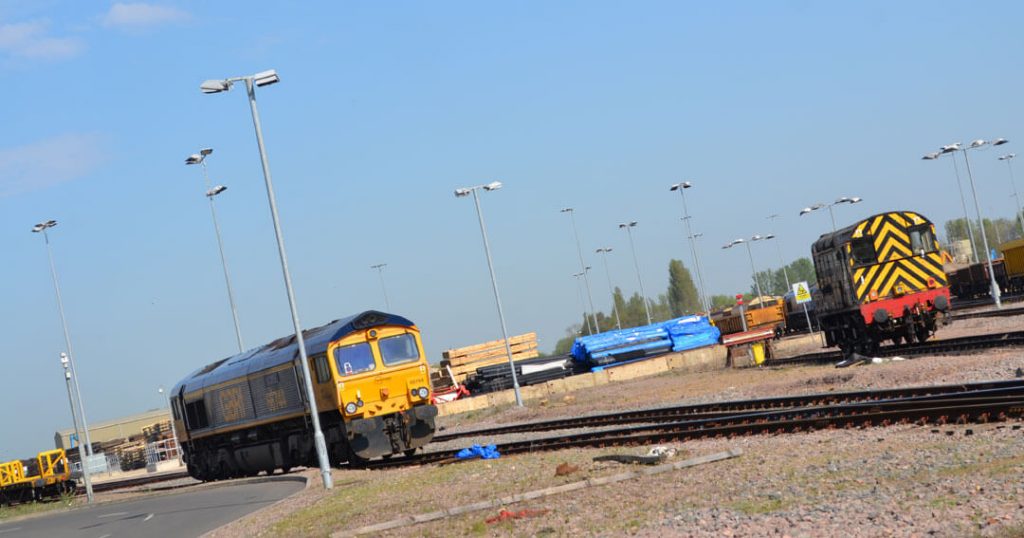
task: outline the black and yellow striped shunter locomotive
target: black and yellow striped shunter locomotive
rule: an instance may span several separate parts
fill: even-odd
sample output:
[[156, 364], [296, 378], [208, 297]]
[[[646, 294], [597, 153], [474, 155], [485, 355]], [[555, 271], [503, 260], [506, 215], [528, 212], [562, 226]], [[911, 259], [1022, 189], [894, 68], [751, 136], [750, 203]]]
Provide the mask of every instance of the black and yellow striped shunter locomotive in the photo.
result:
[[892, 340], [894, 344], [922, 342], [935, 333], [937, 316], [949, 310], [950, 303], [947, 277], [942, 267], [942, 256], [933, 224], [922, 215], [909, 211], [893, 211], [872, 216], [853, 225], [820, 237], [812, 246], [812, 255], [818, 282], [818, 291], [815, 300], [818, 316], [829, 346], [837, 346], [846, 352], [871, 353], [883, 340]]

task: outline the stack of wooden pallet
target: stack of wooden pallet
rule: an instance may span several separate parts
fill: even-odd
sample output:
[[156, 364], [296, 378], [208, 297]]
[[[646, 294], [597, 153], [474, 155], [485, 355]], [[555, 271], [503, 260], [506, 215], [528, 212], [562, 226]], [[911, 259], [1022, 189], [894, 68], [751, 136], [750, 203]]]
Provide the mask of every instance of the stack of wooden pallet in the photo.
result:
[[[504, 340], [500, 339], [479, 344], [443, 351], [443, 359], [440, 364], [440, 374], [439, 379], [435, 381], [435, 389], [440, 380], [448, 377], [448, 370], [450, 369], [456, 383], [462, 384], [467, 376], [475, 372], [478, 368], [498, 364], [508, 360]], [[523, 360], [538, 357], [536, 332], [532, 332], [508, 338], [511, 350], [513, 361]]]
[[171, 421], [168, 420], [155, 423], [143, 428], [142, 434], [146, 441], [147, 442], [155, 442], [172, 437], [170, 422]]

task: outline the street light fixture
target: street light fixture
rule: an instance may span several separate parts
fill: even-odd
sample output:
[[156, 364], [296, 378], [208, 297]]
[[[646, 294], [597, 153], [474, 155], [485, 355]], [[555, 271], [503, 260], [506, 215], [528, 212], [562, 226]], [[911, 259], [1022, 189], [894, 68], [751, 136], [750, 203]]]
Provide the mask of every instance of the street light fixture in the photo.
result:
[[[965, 221], [967, 227], [968, 237], [972, 250], [972, 255], [975, 263], [978, 263], [978, 251], [974, 236], [973, 229], [972, 220], [969, 215], [960, 177], [959, 174], [959, 169], [955, 158], [952, 159], [955, 175]], [[943, 155], [949, 154], [954, 158], [954, 152], [960, 150], [960, 143], [946, 145], [941, 147], [939, 151], [926, 154], [922, 156], [922, 160], [936, 160]]]
[[763, 293], [760, 282], [757, 278], [757, 271], [755, 267], [750, 244], [751, 242], [763, 239], [763, 237], [756, 234], [748, 240], [740, 238], [736, 239], [722, 247], [722, 249], [729, 249], [736, 245], [743, 244], [746, 246], [751, 267], [752, 275], [758, 294], [758, 299], [759, 303], [763, 301]]
[[499, 189], [503, 186], [500, 181], [495, 181], [488, 184], [465, 188], [459, 188], [455, 190], [455, 197], [464, 197], [472, 194], [477, 212], [494, 295], [511, 375], [516, 403], [518, 407], [523, 407], [523, 402], [510, 346], [508, 333], [490, 251], [488, 239], [479, 197], [479, 190], [492, 191]]
[[597, 248], [595, 252], [599, 254], [603, 254], [602, 258], [606, 272], [607, 281], [609, 290], [612, 300], [613, 312], [615, 316], [617, 329], [621, 330], [622, 328], [621, 322], [615, 298], [614, 289], [610, 275], [607, 259], [607, 255], [614, 250], [610, 247]]
[[383, 268], [388, 265], [385, 263], [381, 263], [379, 264], [371, 265], [370, 268], [378, 271], [380, 281], [385, 301], [386, 308], [389, 312], [391, 311], [390, 304], [384, 279], [383, 274]]
[[73, 396], [72, 383], [72, 373], [69, 369], [69, 358], [67, 353], [62, 352], [60, 355], [61, 364], [64, 370], [64, 375], [74, 427], [77, 447], [82, 470], [83, 481], [85, 485], [88, 503], [94, 503], [93, 490], [91, 480], [91, 475], [85, 451], [83, 445]]
[[299, 355], [310, 416], [314, 432], [314, 444], [325, 489], [332, 489], [333, 482], [324, 436], [321, 428], [303, 335], [300, 323], [289, 270], [283, 237], [281, 230], [272, 183], [272, 179], [263, 139], [260, 120], [256, 102], [255, 88], [273, 84], [280, 80], [275, 70], [269, 70], [252, 75], [221, 80], [209, 80], [202, 83], [200, 88], [203, 93], [218, 93], [230, 90], [235, 82], [244, 81], [246, 87], [267, 193], [279, 254]]
[[631, 229], [637, 226], [637, 221], [629, 221], [631, 222], [619, 224], [618, 227], [626, 230], [631, 248], [634, 263], [640, 287], [640, 291], [645, 309], [646, 316], [648, 325], [653, 324], [652, 317], [645, 292], [637, 257], [635, 247], [631, 233]]
[[804, 215], [820, 209], [827, 208], [831, 218], [833, 233], [837, 229], [834, 215], [833, 206], [844, 203], [853, 204], [860, 203], [863, 199], [859, 197], [851, 197], [843, 196], [830, 203], [817, 203], [812, 206], [806, 207], [800, 211], [799, 216], [803, 216]]
[[204, 148], [197, 154], [190, 155], [185, 161], [186, 165], [201, 165], [207, 190], [205, 195], [208, 198], [223, 270], [232, 318], [234, 325], [239, 354], [245, 351], [241, 330], [227, 263], [215, 207], [214, 198], [228, 189], [222, 185], [211, 186], [205, 159], [213, 152], [213, 148]]
[[594, 305], [593, 296], [586, 270], [582, 269], [586, 266], [582, 253], [581, 244], [574, 216], [574, 208], [568, 207], [560, 210], [561, 213], [568, 213], [570, 217], [578, 254], [579, 260], [590, 308], [590, 312], [593, 319], [594, 332], [600, 332], [596, 311]]
[[[42, 233], [47, 251], [60, 319], [66, 347], [66, 353], [78, 402], [78, 407], [86, 444], [85, 453], [90, 458], [93, 454], [90, 434], [83, 402], [82, 394], [77, 374], [77, 368], [74, 362], [74, 357], [59, 284], [52, 251], [48, 238], [47, 230], [58, 225], [55, 219], [36, 224], [32, 229], [32, 233]], [[83, 469], [87, 465], [88, 461], [82, 460]]]
[[1024, 214], [1022, 214], [1019, 195], [1016, 188], [1015, 183], [1012, 165], [1012, 160], [1016, 157], [1015, 153], [1011, 153], [998, 157], [998, 160], [1006, 162], [1008, 167], [1011, 186], [1016, 204], [1018, 220], [1021, 226], [1022, 233], [1024, 233]]
[[700, 301], [705, 312], [710, 312], [710, 304], [707, 295], [703, 277], [703, 273], [700, 261], [697, 247], [691, 227], [690, 216], [687, 208], [685, 191], [693, 186], [691, 182], [686, 181], [670, 185], [670, 191], [678, 191], [681, 196], [684, 213], [683, 220], [685, 224], [690, 248], [698, 278]]

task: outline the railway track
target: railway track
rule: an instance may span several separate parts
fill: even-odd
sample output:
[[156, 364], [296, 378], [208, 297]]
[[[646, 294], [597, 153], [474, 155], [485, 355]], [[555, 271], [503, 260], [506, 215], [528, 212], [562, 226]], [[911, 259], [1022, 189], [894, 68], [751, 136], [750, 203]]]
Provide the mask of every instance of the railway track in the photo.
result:
[[[796, 432], [830, 428], [845, 428], [875, 426], [901, 423], [938, 424], [998, 421], [1024, 417], [1024, 381], [1009, 381], [964, 385], [952, 385], [843, 394], [850, 397], [872, 393], [879, 397], [896, 394], [901, 390], [906, 394], [920, 393], [916, 395], [853, 402], [834, 403], [777, 409], [730, 412], [710, 411], [713, 415], [670, 418], [675, 408], [646, 410], [653, 413], [665, 412], [667, 423], [645, 418], [646, 424], [498, 444], [496, 448], [502, 455], [507, 455], [573, 448], [599, 448], [685, 441], [711, 437]], [[413, 457], [363, 463], [362, 468], [381, 469], [411, 465], [454, 462], [456, 451], [444, 450], [420, 454]], [[721, 405], [723, 410], [734, 406], [783, 405], [787, 397], [705, 405]], [[558, 428], [589, 428], [602, 426], [592, 421], [593, 417], [567, 419]], [[805, 396], [807, 402], [839, 396], [833, 394]]]
[[989, 310], [970, 312], [955, 313], [948, 315], [947, 319], [953, 321], [967, 319], [1002, 317], [1024, 315], [1024, 307], [1015, 307], [1013, 308], [1004, 308], [996, 310]]
[[[1009, 347], [1024, 346], [1024, 331], [1007, 332], [978, 335], [942, 340], [934, 340], [912, 345], [904, 345], [898, 346], [890, 345], [881, 348], [873, 355], [879, 357], [891, 357], [896, 356], [911, 357], [925, 355], [949, 355], [962, 354], [982, 350]], [[842, 351], [828, 351], [801, 355], [792, 357], [769, 359], [766, 364], [775, 365], [835, 363], [845, 359]]]
[[734, 415], [739, 413], [818, 406], [846, 403], [873, 402], [903, 398], [933, 398], [955, 393], [1024, 394], [1024, 380], [1012, 380], [975, 383], [896, 388], [875, 390], [822, 393], [805, 395], [729, 401], [642, 409], [638, 410], [522, 423], [435, 435], [432, 442], [440, 443], [462, 438], [478, 437], [579, 428], [587, 428], [636, 423], [669, 422], [690, 418], [715, 418]]

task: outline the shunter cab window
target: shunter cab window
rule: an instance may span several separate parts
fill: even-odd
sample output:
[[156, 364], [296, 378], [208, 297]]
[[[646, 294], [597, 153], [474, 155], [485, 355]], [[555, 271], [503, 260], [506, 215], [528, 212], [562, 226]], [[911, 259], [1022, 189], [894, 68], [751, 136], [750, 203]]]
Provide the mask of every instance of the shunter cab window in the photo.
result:
[[915, 255], [922, 255], [935, 250], [935, 241], [930, 226], [925, 225], [913, 228], [909, 232], [911, 248]]
[[368, 343], [364, 342], [336, 348], [334, 352], [334, 356], [339, 373], [343, 376], [356, 374], [373, 370], [375, 368], [375, 364], [372, 351]]
[[867, 265], [877, 263], [877, 256], [874, 245], [873, 240], [869, 238], [861, 238], [851, 241], [851, 255], [854, 261], [855, 266]]
[[380, 339], [378, 344], [384, 364], [388, 366], [415, 361], [420, 358], [419, 351], [416, 344], [415, 338], [412, 334], [406, 333], [402, 334]]

